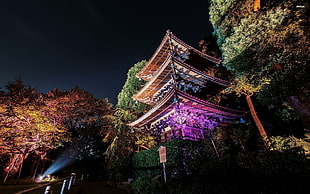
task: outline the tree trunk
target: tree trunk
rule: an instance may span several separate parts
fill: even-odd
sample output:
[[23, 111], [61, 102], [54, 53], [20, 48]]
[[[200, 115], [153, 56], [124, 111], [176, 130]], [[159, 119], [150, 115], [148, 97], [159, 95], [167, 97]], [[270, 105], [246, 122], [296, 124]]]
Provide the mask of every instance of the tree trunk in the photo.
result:
[[212, 137], [210, 138], [211, 140], [211, 144], [212, 142], [213, 147], [218, 158], [220, 157], [218, 150]]
[[252, 117], [258, 129], [261, 136], [264, 141], [265, 142], [266, 142], [267, 136], [267, 135], [263, 126], [259, 118], [256, 113], [255, 109], [250, 96], [248, 94], [246, 97], [246, 100], [248, 104], [250, 111]]
[[15, 153], [10, 160], [9, 164], [8, 165], [8, 170], [4, 179], [4, 183], [5, 183], [13, 167], [12, 163], [15, 164], [15, 158], [16, 160], [15, 155]]
[[18, 171], [20, 167], [19, 164], [20, 166], [19, 162], [19, 158], [21, 154], [13, 154], [12, 158], [10, 160], [9, 164], [7, 165], [9, 168], [6, 175], [4, 179], [4, 181], [5, 183], [10, 174], [13, 175], [15, 175]]
[[34, 182], [36, 178], [37, 171], [41, 160], [41, 159], [40, 157], [38, 161], [37, 161], [35, 169], [32, 177], [32, 181]]
[[40, 174], [43, 175], [43, 171], [45, 166], [45, 162], [46, 161], [42, 160], [42, 165]]
[[21, 161], [18, 174], [17, 183], [18, 185], [19, 183], [20, 177], [23, 165], [24, 160], [24, 156], [23, 153], [20, 157], [22, 158], [20, 159]]

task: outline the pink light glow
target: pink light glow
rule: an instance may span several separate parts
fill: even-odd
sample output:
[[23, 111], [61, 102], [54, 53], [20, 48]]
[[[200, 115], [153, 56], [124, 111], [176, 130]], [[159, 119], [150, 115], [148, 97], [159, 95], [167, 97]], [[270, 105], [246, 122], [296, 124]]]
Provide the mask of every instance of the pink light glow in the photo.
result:
[[[198, 141], [203, 139], [210, 134], [215, 127], [217, 127], [224, 118], [220, 115], [204, 110], [203, 110], [190, 106], [179, 103], [175, 108], [175, 112], [159, 122], [155, 127], [161, 135], [162, 141], [169, 139], [169, 140], [179, 138], [185, 139], [189, 139], [194, 141]], [[165, 131], [163, 130], [169, 126], [171, 130]]]

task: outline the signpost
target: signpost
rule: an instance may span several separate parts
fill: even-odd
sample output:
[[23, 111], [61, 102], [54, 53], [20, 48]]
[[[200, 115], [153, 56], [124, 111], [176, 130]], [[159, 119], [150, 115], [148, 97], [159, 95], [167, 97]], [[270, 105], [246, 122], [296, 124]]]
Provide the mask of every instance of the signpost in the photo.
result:
[[160, 163], [164, 164], [163, 165], [164, 181], [166, 184], [166, 173], [165, 169], [166, 155], [166, 147], [164, 146], [160, 146], [158, 150], [159, 151]]

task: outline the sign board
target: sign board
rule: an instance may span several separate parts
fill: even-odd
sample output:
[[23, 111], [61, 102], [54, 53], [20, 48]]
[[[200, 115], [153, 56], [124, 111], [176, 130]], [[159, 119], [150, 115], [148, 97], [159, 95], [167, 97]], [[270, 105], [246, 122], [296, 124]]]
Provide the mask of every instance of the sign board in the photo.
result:
[[165, 163], [166, 161], [166, 147], [164, 146], [160, 146], [158, 150], [159, 151], [160, 163]]

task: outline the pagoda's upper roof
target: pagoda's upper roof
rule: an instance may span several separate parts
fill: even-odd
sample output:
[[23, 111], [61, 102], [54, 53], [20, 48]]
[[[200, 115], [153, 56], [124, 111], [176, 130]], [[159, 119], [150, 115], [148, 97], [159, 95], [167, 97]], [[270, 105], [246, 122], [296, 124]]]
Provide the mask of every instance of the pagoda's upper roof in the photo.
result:
[[213, 76], [207, 75], [206, 72], [201, 71], [189, 65], [175, 57], [171, 56], [171, 54], [167, 54], [166, 59], [161, 65], [154, 73], [152, 77], [146, 84], [138, 93], [133, 96], [134, 99], [147, 104], [152, 105], [156, 105], [158, 98], [158, 93], [163, 92], [160, 90], [166, 90], [173, 85], [173, 80], [172, 75], [177, 75], [183, 79], [191, 82], [197, 85], [206, 86], [209, 81], [217, 84], [223, 88], [230, 86], [231, 83]]
[[161, 43], [147, 64], [136, 76], [147, 81], [149, 81], [157, 70], [171, 53], [171, 52], [177, 48], [179, 50], [183, 50], [184, 52], [189, 50], [192, 52], [194, 52], [201, 57], [216, 64], [220, 64], [221, 60], [210, 56], [190, 46], [178, 38], [168, 30], [167, 30], [166, 34], [163, 39]]
[[213, 104], [209, 102], [205, 101], [174, 88], [172, 88], [165, 97], [159, 102], [150, 110], [145, 114], [135, 121], [129, 124], [129, 126], [134, 128], [138, 128], [151, 123], [172, 112], [178, 103], [203, 110], [215, 115], [215, 116], [224, 118], [225, 120], [229, 120], [237, 118], [243, 117], [246, 112], [232, 109]]

